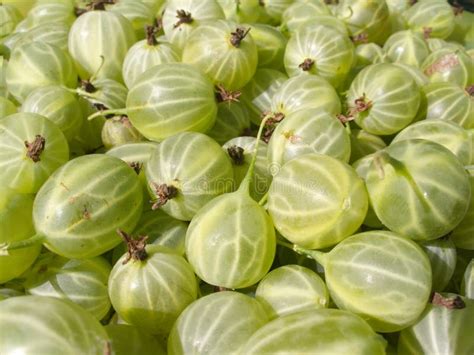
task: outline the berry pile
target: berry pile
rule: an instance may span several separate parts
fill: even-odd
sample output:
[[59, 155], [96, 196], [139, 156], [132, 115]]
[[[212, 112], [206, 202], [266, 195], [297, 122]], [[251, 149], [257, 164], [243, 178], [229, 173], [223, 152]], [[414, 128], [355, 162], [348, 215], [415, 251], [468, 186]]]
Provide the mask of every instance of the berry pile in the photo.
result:
[[474, 351], [474, 17], [457, 3], [444, 0], [47, 0], [30, 1], [4, 0], [0, 5], [0, 355], [109, 354], [411, 354], [468, 355]]

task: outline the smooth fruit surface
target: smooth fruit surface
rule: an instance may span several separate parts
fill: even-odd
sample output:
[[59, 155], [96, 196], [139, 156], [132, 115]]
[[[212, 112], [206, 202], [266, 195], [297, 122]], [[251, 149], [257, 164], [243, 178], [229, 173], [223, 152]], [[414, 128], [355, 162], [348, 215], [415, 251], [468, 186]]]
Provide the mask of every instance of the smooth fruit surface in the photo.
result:
[[[268, 203], [268, 210], [276, 228], [285, 238], [294, 243], [310, 249], [318, 249], [328, 247], [336, 244], [356, 231], [364, 220], [368, 207], [367, 193], [363, 182], [350, 166], [334, 158], [327, 156], [313, 153], [300, 156], [286, 163], [275, 176], [269, 190]], [[338, 176], [337, 180], [333, 180], [332, 176]]]
[[326, 281], [332, 299], [339, 308], [352, 312], [362, 317], [378, 332], [393, 332], [404, 328], [414, 323], [422, 312], [430, 295], [432, 276], [430, 262], [423, 250], [414, 242], [393, 233], [384, 231], [373, 231], [354, 235], [339, 244], [327, 254], [324, 262]]

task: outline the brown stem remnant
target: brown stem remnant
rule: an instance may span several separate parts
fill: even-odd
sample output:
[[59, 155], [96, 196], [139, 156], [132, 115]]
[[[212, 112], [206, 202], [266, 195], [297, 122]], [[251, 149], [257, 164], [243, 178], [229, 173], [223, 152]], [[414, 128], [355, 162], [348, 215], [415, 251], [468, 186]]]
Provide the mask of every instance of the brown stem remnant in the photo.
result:
[[177, 13], [176, 18], [178, 18], [178, 20], [174, 25], [173, 27], [176, 28], [180, 26], [182, 24], [188, 24], [193, 22], [194, 20], [191, 15], [192, 14], [184, 10], [177, 10]]
[[143, 164], [139, 162], [132, 162], [128, 164], [130, 165], [129, 166], [134, 170], [137, 175], [139, 175], [141, 171], [142, 167], [143, 169]]
[[309, 58], [306, 58], [302, 63], [297, 66], [302, 69], [304, 71], [309, 71], [313, 66], [315, 62], [315, 61]]
[[229, 91], [224, 88], [220, 83], [216, 87], [216, 98], [218, 102], [239, 102], [239, 99], [241, 95], [241, 91]]
[[86, 80], [81, 80], [80, 83], [81, 89], [88, 93], [94, 93], [98, 90], [97, 89], [91, 82], [92, 81]]
[[[93, 103], [92, 105], [99, 111], [106, 111], [110, 109], [102, 103]], [[113, 114], [107, 114], [104, 116], [107, 120], [108, 119], [115, 117], [115, 115]]]
[[355, 106], [350, 109], [348, 113], [349, 116], [355, 116], [359, 113], [369, 110], [372, 107], [373, 103], [372, 101], [367, 99], [365, 92], [362, 96], [354, 101]]
[[248, 127], [244, 129], [240, 135], [241, 136], [257, 137], [256, 136], [256, 132], [253, 131], [251, 127]]
[[234, 145], [230, 146], [232, 147], [227, 148], [227, 151], [230, 157], [236, 166], [237, 165], [243, 165], [245, 161], [244, 156], [244, 149], [241, 147]]
[[423, 27], [423, 35], [425, 39], [429, 39], [430, 38], [433, 31], [434, 30], [430, 27]]
[[[157, 27], [159, 32], [160, 31], [164, 28], [163, 27], [162, 18], [155, 17], [153, 21], [153, 26]], [[161, 17], [164, 13], [164, 9], [161, 14]]]
[[462, 309], [466, 307], [465, 303], [459, 295], [450, 298], [446, 297], [444, 297], [440, 294], [436, 292], [432, 295], [431, 303], [434, 305], [446, 307], [446, 308], [451, 310], [454, 309]]
[[214, 292], [217, 292], [230, 291], [231, 289], [221, 286], [214, 286]]
[[150, 46], [154, 46], [158, 45], [158, 40], [157, 42], [156, 36], [160, 29], [158, 26], [150, 26], [148, 24], [145, 28], [146, 34], [147, 44]]
[[112, 355], [112, 346], [110, 341], [106, 341], [104, 345], [104, 348], [103, 355]]
[[171, 185], [169, 185], [163, 184], [159, 185], [155, 183], [152, 183], [155, 193], [157, 197], [156, 201], [154, 202], [152, 206], [152, 210], [155, 210], [161, 207], [166, 204], [169, 200], [177, 196], [178, 190], [177, 188]]
[[338, 114], [336, 117], [344, 126], [349, 122], [354, 120], [354, 117], [349, 114], [347, 115], [342, 114]]
[[44, 264], [40, 266], [38, 270], [38, 274], [43, 274], [47, 272], [49, 268], [47, 267], [49, 266]]
[[134, 239], [132, 236], [121, 230], [117, 228], [117, 232], [119, 235], [125, 242], [127, 246], [127, 255], [122, 264], [127, 264], [131, 259], [135, 260], [144, 261], [148, 256], [145, 248], [146, 246], [146, 242], [149, 236], [139, 236], [138, 239]]
[[464, 11], [464, 9], [462, 5], [457, 1], [453, 1], [452, 7], [454, 15], [457, 16], [461, 15]]
[[82, 219], [89, 220], [91, 217], [91, 215], [86, 205], [84, 205], [83, 213], [82, 217], [84, 218]]
[[25, 146], [27, 150], [26, 156], [31, 159], [35, 163], [40, 161], [40, 156], [43, 151], [44, 151], [45, 145], [45, 138], [40, 135], [36, 135], [34, 140], [32, 142], [24, 141]]
[[238, 27], [234, 32], [231, 32], [230, 42], [234, 47], [238, 48], [240, 45], [242, 41], [247, 35], [251, 29], [250, 27], [247, 29], [246, 29], [242, 27]]
[[368, 34], [366, 33], [361, 33], [350, 37], [353, 43], [358, 44], [363, 44], [368, 43]]
[[121, 115], [119, 120], [121, 124], [125, 127], [129, 129], [133, 128], [133, 127], [127, 115]]
[[[107, 106], [104, 105], [100, 103], [94, 103], [93, 106], [99, 111], [104, 111], [108, 110]], [[114, 117], [113, 115], [110, 115], [106, 116], [106, 118], [110, 118]]]
[[[275, 129], [279, 122], [281, 122], [285, 117], [284, 113], [279, 112], [274, 114], [266, 121], [265, 126], [262, 136], [262, 140], [267, 143], [268, 143]], [[264, 117], [268, 116], [268, 113], [264, 113], [263, 116]]]
[[471, 96], [474, 96], [474, 84], [472, 85], [471, 85], [466, 88], [466, 92]]
[[117, 2], [114, 0], [92, 0], [86, 7], [88, 11], [99, 10], [104, 11], [106, 10], [105, 5], [113, 5]]
[[88, 10], [84, 8], [75, 7], [74, 9], [74, 13], [76, 17], [79, 17], [85, 13], [89, 11]]
[[372, 107], [372, 101], [368, 100], [366, 100], [366, 97], [364, 93], [363, 97], [360, 98], [355, 100], [356, 107], [359, 113], [367, 110]]

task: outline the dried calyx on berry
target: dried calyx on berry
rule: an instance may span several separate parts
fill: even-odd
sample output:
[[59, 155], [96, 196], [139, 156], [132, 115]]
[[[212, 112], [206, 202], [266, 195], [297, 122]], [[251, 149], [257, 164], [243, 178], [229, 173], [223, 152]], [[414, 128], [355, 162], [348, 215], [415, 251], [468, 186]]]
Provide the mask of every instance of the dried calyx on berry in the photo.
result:
[[232, 147], [227, 148], [227, 151], [230, 157], [235, 165], [243, 165], [245, 161], [244, 150], [243, 148], [235, 145], [230, 146]]
[[232, 91], [226, 90], [221, 84], [217, 84], [219, 85], [216, 85], [216, 98], [218, 102], [238, 102], [240, 101], [241, 91], [235, 90], [237, 91]]
[[193, 22], [194, 20], [192, 17], [191, 13], [181, 9], [182, 10], [177, 10], [177, 13], [176, 18], [178, 18], [178, 21], [174, 24], [173, 28], [177, 28], [182, 24], [188, 24]]
[[24, 142], [25, 146], [27, 149], [26, 156], [31, 159], [35, 163], [40, 161], [41, 159], [40, 158], [41, 154], [44, 150], [46, 141], [45, 138], [40, 135], [36, 135], [34, 140], [31, 142], [26, 141]]
[[139, 261], [144, 261], [148, 256], [145, 248], [146, 246], [146, 242], [149, 236], [140, 236], [136, 239], [122, 230], [118, 229], [117, 232], [122, 239], [123, 239], [127, 246], [127, 254], [122, 264], [127, 264], [130, 260]]
[[177, 196], [178, 192], [178, 189], [172, 185], [163, 184], [159, 185], [155, 183], [152, 183], [154, 191], [157, 197], [155, 201], [151, 201], [153, 202], [152, 209], [155, 210], [163, 206], [171, 199]]
[[250, 27], [247, 29], [246, 29], [242, 27], [238, 27], [234, 32], [231, 32], [230, 42], [234, 47], [238, 48], [243, 40], [247, 35], [251, 29]]

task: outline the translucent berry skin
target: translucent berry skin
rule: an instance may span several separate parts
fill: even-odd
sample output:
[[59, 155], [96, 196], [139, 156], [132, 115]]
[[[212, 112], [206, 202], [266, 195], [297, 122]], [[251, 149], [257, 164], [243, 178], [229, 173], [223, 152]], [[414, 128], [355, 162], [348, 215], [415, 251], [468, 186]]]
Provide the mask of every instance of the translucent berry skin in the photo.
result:
[[188, 64], [180, 63], [162, 63], [147, 70], [138, 77], [133, 87], [128, 93], [126, 105], [128, 117], [135, 128], [144, 136], [150, 140], [159, 141], [178, 133], [188, 131], [205, 132], [214, 126], [217, 112], [217, 105], [212, 82], [204, 75]]
[[121, 241], [116, 232], [118, 228], [131, 232], [140, 218], [143, 202], [143, 190], [139, 179], [135, 172], [122, 160], [108, 155], [87, 155], [69, 161], [54, 173], [43, 186], [36, 196], [33, 208], [33, 218], [37, 234], [45, 237], [45, 245], [51, 250], [60, 255], [70, 258], [87, 258], [99, 255], [111, 249]]
[[214, 198], [226, 192], [234, 191], [234, 177], [231, 160], [216, 142], [204, 134], [192, 132], [183, 132], [168, 138], [161, 143], [153, 152], [146, 167], [146, 175], [150, 194], [155, 201], [158, 197], [156, 189], [163, 185], [174, 187], [177, 191], [176, 195], [166, 201], [161, 207], [166, 213], [179, 220], [189, 221], [203, 206]]
[[248, 287], [258, 282], [269, 271], [275, 255], [276, 245], [275, 232], [271, 219], [265, 210], [249, 196], [238, 192], [223, 195], [214, 199], [200, 210], [192, 220], [187, 232], [186, 241], [186, 254], [197, 275], [209, 284], [233, 289]]
[[325, 270], [326, 281], [331, 297], [339, 308], [355, 313], [363, 318], [378, 332], [392, 332], [400, 330], [414, 323], [423, 311], [428, 300], [431, 290], [432, 275], [430, 262], [426, 254], [415, 242], [394, 233], [386, 231], [372, 231], [354, 235], [346, 239], [324, 256], [323, 262]]
[[189, 263], [181, 256], [169, 249], [156, 245], [150, 245], [146, 247], [147, 258], [143, 261], [133, 259], [123, 265], [126, 255], [119, 259], [113, 268], [109, 278], [109, 295], [113, 306], [122, 319], [128, 323], [136, 326], [146, 333], [167, 335], [176, 319], [187, 306], [197, 298], [197, 280]]
[[[359, 73], [351, 84], [347, 97], [346, 102], [347, 107], [352, 110], [355, 121], [363, 130], [376, 135], [389, 135], [397, 132], [409, 125], [414, 119], [417, 113], [420, 103], [420, 90], [415, 81], [408, 72], [393, 64], [382, 63], [370, 65], [365, 68]], [[362, 103], [363, 107], [359, 107]]]
[[360, 355], [367, 354], [381, 355], [385, 353], [386, 342], [381, 336], [374, 332], [364, 320], [350, 312], [334, 309], [319, 309], [303, 311], [279, 317], [268, 323], [253, 334], [247, 343], [242, 349], [243, 354], [269, 354], [281, 352], [286, 353], [300, 353], [323, 354], [335, 353], [342, 354], [348, 353]]
[[[253, 298], [237, 292], [229, 291], [223, 291], [204, 296], [187, 307], [175, 323], [168, 339], [168, 353], [174, 355], [206, 352], [218, 354], [237, 354], [253, 333], [268, 322], [269, 318], [261, 304]], [[196, 323], [202, 325], [197, 327]]]
[[0, 349], [2, 353], [9, 354], [21, 352], [29, 353], [59, 355], [64, 354], [87, 354], [102, 355], [108, 346], [109, 337], [99, 321], [79, 306], [70, 302], [51, 297], [35, 296], [23, 296], [21, 297], [14, 297], [0, 302]]
[[[368, 199], [366, 189], [363, 181], [349, 165], [329, 156], [312, 153], [294, 158], [284, 165], [279, 172], [275, 175], [269, 191], [268, 200], [268, 209], [277, 230], [288, 240], [309, 249], [319, 249], [334, 245], [354, 233], [362, 224], [368, 209]], [[337, 175], [337, 179], [332, 178]]]
[[415, 240], [431, 240], [439, 238], [447, 234], [457, 226], [465, 216], [470, 202], [471, 190], [468, 174], [456, 156], [446, 148], [436, 143], [423, 139], [408, 139], [393, 143], [383, 150], [375, 153], [374, 159], [367, 173], [366, 183], [371, 203], [377, 216], [384, 225], [392, 231]]

